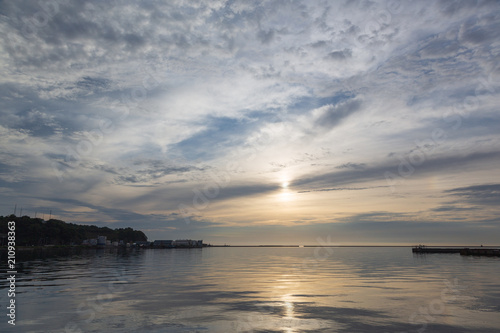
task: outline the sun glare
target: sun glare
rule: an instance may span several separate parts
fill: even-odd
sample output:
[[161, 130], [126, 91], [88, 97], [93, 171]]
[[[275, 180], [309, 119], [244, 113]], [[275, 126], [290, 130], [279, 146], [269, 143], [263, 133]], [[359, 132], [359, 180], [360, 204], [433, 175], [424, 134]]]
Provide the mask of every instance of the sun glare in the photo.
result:
[[290, 191], [282, 191], [279, 195], [279, 199], [282, 201], [290, 201], [292, 199], [292, 195]]
[[289, 187], [289, 182], [285, 180], [281, 182], [281, 189], [279, 192], [279, 197], [280, 201], [289, 201], [292, 199], [293, 195], [293, 194]]

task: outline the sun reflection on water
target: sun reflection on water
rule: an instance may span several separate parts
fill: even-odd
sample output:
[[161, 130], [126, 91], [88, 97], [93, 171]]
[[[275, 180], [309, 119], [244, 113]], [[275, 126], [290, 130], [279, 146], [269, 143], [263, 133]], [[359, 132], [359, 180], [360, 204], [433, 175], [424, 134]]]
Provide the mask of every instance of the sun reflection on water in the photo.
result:
[[284, 310], [285, 310], [284, 324], [282, 328], [285, 331], [283, 332], [292, 333], [297, 331], [292, 327], [294, 327], [294, 323], [300, 319], [295, 318], [293, 296], [289, 294], [287, 294], [282, 296]]

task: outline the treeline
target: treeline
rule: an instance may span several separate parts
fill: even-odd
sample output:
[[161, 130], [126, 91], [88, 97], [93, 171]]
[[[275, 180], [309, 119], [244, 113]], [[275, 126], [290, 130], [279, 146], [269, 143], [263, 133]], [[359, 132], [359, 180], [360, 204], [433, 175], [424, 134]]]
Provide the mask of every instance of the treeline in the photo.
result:
[[40, 218], [32, 218], [28, 216], [18, 217], [14, 215], [8, 216], [0, 216], [0, 233], [7, 234], [8, 230], [8, 221], [16, 221], [16, 245], [20, 246], [63, 245], [81, 245], [83, 240], [88, 239], [97, 238], [97, 236], [106, 236], [108, 241], [118, 241], [122, 240], [125, 242], [147, 241], [147, 236], [141, 231], [130, 228], [121, 228], [113, 229], [106, 227], [99, 227], [92, 225], [83, 225], [71, 223], [67, 223], [61, 220], [53, 219], [46, 221]]

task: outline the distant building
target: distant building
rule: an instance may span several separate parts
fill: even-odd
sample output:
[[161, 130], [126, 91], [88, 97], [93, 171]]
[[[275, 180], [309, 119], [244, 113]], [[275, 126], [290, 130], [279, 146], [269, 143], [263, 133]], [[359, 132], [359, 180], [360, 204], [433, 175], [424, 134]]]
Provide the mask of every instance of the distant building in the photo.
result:
[[97, 241], [97, 245], [100, 246], [105, 246], [106, 244], [107, 237], [105, 236], [98, 236]]
[[177, 240], [174, 242], [174, 246], [177, 247], [190, 247], [191, 243], [191, 241], [186, 239], [187, 240]]
[[158, 248], [172, 248], [173, 246], [173, 240], [155, 240], [153, 243], [153, 247]]
[[174, 247], [179, 248], [196, 248], [200, 247], [200, 249], [203, 245], [203, 241], [201, 240], [194, 240], [187, 239], [183, 240], [176, 240], [174, 243]]
[[180, 240], [155, 240], [153, 243], [153, 247], [158, 248], [199, 248], [203, 247], [203, 241], [201, 240], [197, 240], [184, 239]]

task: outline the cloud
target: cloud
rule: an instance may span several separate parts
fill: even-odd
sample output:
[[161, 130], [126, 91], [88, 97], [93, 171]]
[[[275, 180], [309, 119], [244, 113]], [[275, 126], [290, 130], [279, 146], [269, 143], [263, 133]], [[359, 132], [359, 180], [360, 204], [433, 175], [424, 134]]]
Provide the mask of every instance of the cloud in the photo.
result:
[[440, 0], [438, 3], [439, 10], [444, 14], [447, 16], [452, 16], [462, 11], [469, 10], [477, 4], [467, 1], [462, 1], [444, 0]]
[[86, 76], [79, 80], [76, 84], [76, 86], [81, 89], [93, 92], [97, 92], [103, 90], [104, 90], [110, 86], [110, 84], [109, 80], [102, 78], [94, 78]]
[[273, 40], [274, 36], [274, 31], [272, 30], [266, 31], [260, 30], [257, 35], [258, 39], [263, 43], [261, 44], [268, 44]]
[[[60, 205], [58, 209], [54, 210], [54, 214], [60, 215], [64, 214], [70, 216], [71, 220], [82, 218], [86, 220], [91, 219], [96, 219], [91, 223], [108, 227], [112, 221], [111, 228], [127, 227], [131, 225], [136, 225], [142, 230], [155, 229], [163, 232], [167, 231], [173, 234], [199, 232], [200, 229], [211, 228], [219, 225], [219, 223], [198, 219], [192, 216], [188, 224], [183, 217], [176, 213], [164, 214], [144, 214], [138, 213], [122, 208], [111, 208], [79, 201], [79, 200], [50, 197], [46, 200]], [[78, 209], [87, 208], [79, 214], [74, 208], [80, 208]], [[108, 222], [101, 222], [104, 218]]]
[[[291, 186], [303, 189], [309, 189], [319, 187], [323, 187], [343, 185], [382, 180], [387, 182], [386, 173], [390, 172], [402, 181], [414, 177], [418, 178], [430, 174], [435, 174], [441, 172], [449, 172], [453, 170], [460, 170], [460, 168], [471, 164], [492, 163], [500, 158], [500, 152], [496, 151], [494, 152], [476, 153], [443, 157], [425, 158], [422, 160], [420, 165], [412, 165], [408, 158], [401, 155], [399, 161], [391, 161], [381, 165], [367, 167], [363, 169], [350, 169], [330, 172], [318, 173], [317, 172], [313, 175], [305, 175], [292, 182]], [[392, 183], [394, 180], [391, 178], [388, 180]]]
[[363, 169], [367, 166], [366, 165], [365, 163], [355, 163], [350, 162], [346, 163], [339, 165], [334, 168], [338, 169]]
[[336, 105], [328, 105], [321, 108], [316, 111], [321, 114], [319, 116], [316, 120], [315, 123], [316, 126], [331, 129], [338, 125], [343, 119], [360, 110], [362, 105], [362, 103], [359, 99], [347, 101]]
[[164, 209], [177, 212], [181, 204], [190, 209], [187, 213], [196, 212], [196, 216], [203, 213], [207, 207], [215, 203], [222, 202], [228, 200], [240, 199], [244, 200], [259, 195], [275, 192], [282, 188], [280, 184], [261, 184], [257, 183], [237, 184], [230, 183], [224, 176], [213, 174], [214, 178], [209, 181], [197, 184], [187, 184], [158, 187], [141, 195], [137, 195], [132, 199], [121, 202], [125, 205], [132, 205], [151, 204], [152, 207]]
[[452, 56], [456, 54], [460, 51], [466, 51], [466, 48], [462, 47], [457, 40], [449, 40], [444, 38], [442, 39], [435, 39], [433, 38], [430, 42], [424, 45], [419, 52], [419, 55], [423, 58], [428, 58], [426, 59], [444, 57], [448, 56]]
[[378, 188], [386, 188], [390, 186], [373, 186], [371, 187], [345, 187], [331, 188], [327, 188], [317, 189], [309, 191], [300, 191], [297, 193], [317, 192], [339, 191], [354, 191], [371, 189]]
[[479, 209], [475, 207], [459, 207], [455, 205], [443, 205], [436, 208], [432, 209], [432, 211], [437, 212], [450, 212], [469, 211], [473, 211]]
[[475, 44], [478, 45], [493, 39], [497, 37], [496, 36], [493, 31], [500, 26], [499, 22], [495, 22], [494, 16], [487, 15], [481, 20], [471, 20], [466, 22], [461, 25], [459, 33], [459, 37], [462, 42]]
[[[397, 238], [406, 243], [446, 244], [451, 238], [458, 243], [468, 244], [478, 236], [486, 242], [493, 243], [495, 235], [498, 235], [498, 230], [491, 230], [488, 223], [483, 223], [479, 221], [450, 221], [438, 221], [426, 220], [416, 215], [380, 211], [353, 215], [341, 220], [339, 225], [335, 224], [330, 226], [333, 230], [338, 229], [339, 233], [354, 233], [362, 230], [363, 235], [358, 236], [360, 239], [366, 241], [369, 239], [368, 234], [376, 234], [386, 239]], [[494, 235], [488, 235], [492, 231]]]
[[205, 129], [186, 139], [180, 142], [173, 144], [170, 149], [183, 155], [188, 159], [193, 160], [199, 159], [208, 160], [215, 157], [216, 154], [223, 154], [225, 149], [234, 146], [242, 145], [245, 136], [255, 125], [251, 119], [238, 119], [226, 117], [209, 117], [203, 121]]
[[334, 60], [344, 60], [352, 57], [352, 50], [348, 49], [345, 49], [341, 51], [336, 51], [330, 52], [327, 56], [327, 58]]
[[471, 203], [482, 205], [489, 205], [500, 206], [500, 184], [485, 184], [481, 185], [478, 185], [463, 187], [454, 188], [446, 191], [445, 192], [451, 195], [461, 197], [467, 201]]

